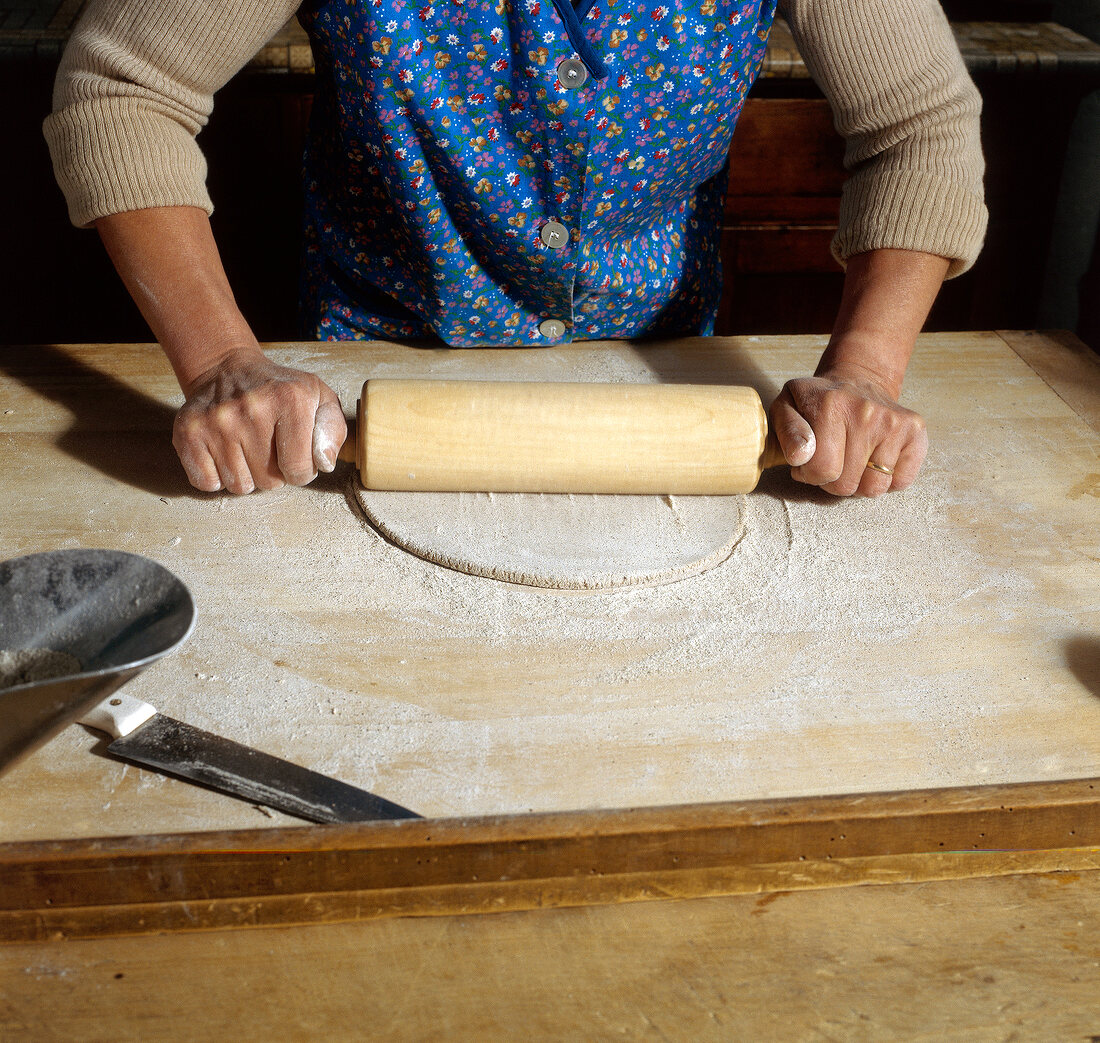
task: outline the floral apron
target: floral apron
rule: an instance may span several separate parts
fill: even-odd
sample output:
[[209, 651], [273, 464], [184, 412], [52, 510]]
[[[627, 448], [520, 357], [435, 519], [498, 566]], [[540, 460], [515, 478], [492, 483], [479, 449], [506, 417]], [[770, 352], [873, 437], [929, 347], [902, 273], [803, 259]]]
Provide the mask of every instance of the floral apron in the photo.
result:
[[306, 213], [302, 306], [306, 333], [321, 339], [438, 337], [452, 346], [543, 345], [581, 339], [703, 335], [712, 333], [722, 285], [718, 247], [733, 127], [763, 58], [777, 0], [708, 0], [692, 7], [619, 0], [485, 0], [419, 5], [402, 0], [308, 0], [299, 14], [313, 41], [317, 86], [305, 161]]

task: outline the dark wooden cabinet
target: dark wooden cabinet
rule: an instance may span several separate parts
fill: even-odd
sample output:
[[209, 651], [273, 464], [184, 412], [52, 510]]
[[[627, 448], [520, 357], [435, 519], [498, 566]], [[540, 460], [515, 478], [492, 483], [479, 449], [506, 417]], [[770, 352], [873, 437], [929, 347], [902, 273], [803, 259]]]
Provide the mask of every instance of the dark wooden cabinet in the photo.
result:
[[[945, 284], [926, 326], [931, 330], [1035, 327], [1064, 153], [1072, 119], [1082, 96], [1100, 85], [1100, 47], [1055, 23], [965, 23], [954, 25], [961, 49], [983, 98], [982, 132], [990, 222], [985, 248], [971, 272]], [[841, 143], [833, 129], [830, 109], [798, 60], [785, 27], [779, 25], [769, 55], [769, 63], [748, 102], [731, 149], [731, 182], [722, 241], [726, 283], [717, 333], [828, 332], [839, 299], [843, 277], [828, 252], [844, 177]], [[1012, 11], [1036, 11], [1049, 5], [1017, 4]], [[980, 7], [959, 3], [960, 14]]]

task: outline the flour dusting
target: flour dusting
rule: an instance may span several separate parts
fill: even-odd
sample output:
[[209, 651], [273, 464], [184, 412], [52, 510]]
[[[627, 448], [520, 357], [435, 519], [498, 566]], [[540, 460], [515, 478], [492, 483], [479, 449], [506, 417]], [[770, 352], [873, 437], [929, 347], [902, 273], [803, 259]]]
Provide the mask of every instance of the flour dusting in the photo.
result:
[[[333, 475], [328, 491], [284, 491], [249, 500], [224, 499], [219, 507], [248, 575], [278, 560], [279, 570], [268, 586], [239, 592], [204, 571], [192, 578], [201, 624], [191, 645], [194, 669], [212, 679], [191, 692], [177, 716], [377, 792], [427, 815], [708, 800], [814, 792], [916, 785], [971, 778], [980, 756], [986, 779], [997, 753], [975, 737], [973, 754], [937, 738], [965, 731], [975, 710], [956, 693], [981, 687], [981, 663], [963, 658], [949, 684], [913, 678], [931, 668], [923, 661], [926, 632], [966, 616], [970, 602], [1005, 606], [1004, 627], [1029, 588], [1021, 573], [993, 568], [944, 524], [950, 478], [933, 461], [920, 482], [906, 493], [867, 500], [838, 500], [773, 472], [743, 501], [743, 536], [724, 562], [680, 582], [609, 590], [554, 591], [467, 575], [417, 559], [362, 523], [340, 493], [347, 476]], [[290, 495], [309, 496], [317, 534], [307, 550], [275, 521]], [[882, 758], [908, 732], [929, 735], [917, 769], [909, 752]], [[791, 739], [789, 764], [775, 752]]]

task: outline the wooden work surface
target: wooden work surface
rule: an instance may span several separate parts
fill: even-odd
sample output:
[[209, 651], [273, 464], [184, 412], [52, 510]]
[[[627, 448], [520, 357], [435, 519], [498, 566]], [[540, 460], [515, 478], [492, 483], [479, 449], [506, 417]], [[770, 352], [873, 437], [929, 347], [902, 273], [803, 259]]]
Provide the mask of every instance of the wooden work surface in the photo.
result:
[[[406, 555], [367, 529], [349, 505], [347, 473], [322, 478], [312, 487], [241, 499], [192, 493], [183, 480], [168, 439], [179, 392], [158, 350], [149, 346], [17, 347], [0, 352], [1, 559], [65, 547], [102, 546], [146, 554], [176, 572], [195, 593], [200, 619], [188, 646], [133, 680], [127, 690], [177, 718], [343, 778], [433, 817], [636, 806], [1100, 776], [1100, 645], [1097, 520], [1100, 379], [1095, 362], [1071, 337], [977, 333], [926, 335], [917, 350], [904, 398], [929, 419], [933, 448], [922, 483], [910, 493], [877, 501], [833, 503], [778, 476], [746, 500], [756, 541], [780, 538], [763, 523], [787, 516], [787, 547], [776, 575], [739, 574], [736, 554], [724, 567], [728, 604], [700, 606], [690, 595], [697, 578], [656, 590], [561, 596], [448, 573]], [[74, 725], [0, 780], [0, 834], [6, 841], [268, 826], [292, 820], [95, 755], [98, 739]], [[316, 370], [352, 405], [364, 377], [477, 369], [507, 378], [568, 379], [599, 351], [626, 376], [755, 384], [767, 398], [789, 377], [810, 371], [823, 344], [819, 338], [738, 338], [641, 347], [613, 343], [526, 351], [444, 352], [386, 345], [308, 344], [275, 347], [275, 359]], [[741, 639], [716, 653], [703, 639], [738, 614]], [[576, 637], [587, 624], [597, 636], [607, 615], [616, 615], [615, 641]], [[793, 610], [782, 592], [797, 581], [813, 595]], [[528, 627], [526, 618], [569, 622], [568, 638], [548, 623]]]
[[1100, 1031], [1100, 871], [815, 891], [439, 918], [0, 946], [0, 1038], [15, 1040], [321, 1039], [452, 1040], [907, 1041], [1094, 1041]]

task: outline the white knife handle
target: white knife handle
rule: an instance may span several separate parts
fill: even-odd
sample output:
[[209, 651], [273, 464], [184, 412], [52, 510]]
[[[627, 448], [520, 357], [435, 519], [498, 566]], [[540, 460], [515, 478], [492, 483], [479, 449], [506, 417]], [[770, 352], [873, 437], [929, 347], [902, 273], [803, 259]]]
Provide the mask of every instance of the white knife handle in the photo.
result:
[[116, 693], [96, 706], [78, 720], [79, 723], [107, 733], [115, 739], [128, 735], [146, 722], [157, 713], [155, 707], [138, 699]]

